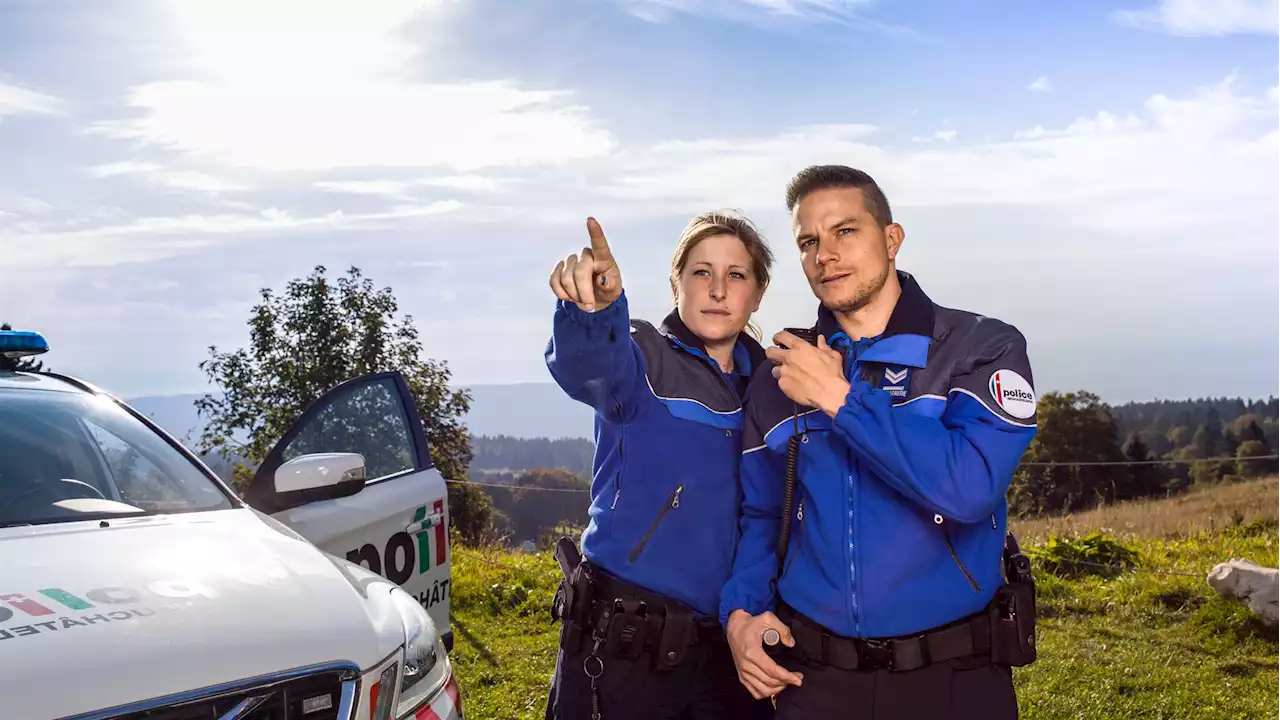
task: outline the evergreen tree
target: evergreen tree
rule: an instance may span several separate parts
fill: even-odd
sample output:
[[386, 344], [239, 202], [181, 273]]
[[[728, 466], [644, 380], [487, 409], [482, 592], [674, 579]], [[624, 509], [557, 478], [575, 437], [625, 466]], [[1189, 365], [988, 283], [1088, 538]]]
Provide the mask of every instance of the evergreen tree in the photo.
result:
[[1136, 463], [1129, 466], [1129, 481], [1120, 499], [1143, 497], [1159, 493], [1164, 486], [1164, 476], [1159, 465], [1148, 464], [1153, 459], [1139, 433], [1135, 431], [1128, 438], [1122, 449], [1125, 459]]

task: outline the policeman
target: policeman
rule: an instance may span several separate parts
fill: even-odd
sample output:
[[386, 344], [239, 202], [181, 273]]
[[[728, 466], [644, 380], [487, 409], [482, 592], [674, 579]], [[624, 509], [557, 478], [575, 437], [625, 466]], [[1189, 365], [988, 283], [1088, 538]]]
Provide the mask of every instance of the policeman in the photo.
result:
[[745, 332], [768, 284], [772, 253], [746, 217], [712, 212], [691, 219], [675, 246], [669, 276], [673, 308], [657, 325], [632, 317], [615, 258], [599, 224], [589, 219], [590, 246], [558, 263], [549, 282], [558, 299], [546, 359], [551, 375], [567, 394], [595, 410], [596, 444], [588, 525], [582, 537], [581, 557], [572, 539], [561, 539], [556, 552], [564, 576], [552, 615], [562, 620], [560, 646], [545, 716], [557, 720], [720, 720], [748, 720], [773, 714], [769, 701], [753, 699], [739, 681], [718, 613], [720, 591], [730, 574], [739, 525], [738, 466], [742, 451], [743, 395], [754, 368], [765, 363], [764, 348]]
[[[779, 332], [750, 385], [742, 462], [743, 528], [731, 579], [722, 592], [721, 611], [741, 680], [756, 698], [776, 696], [777, 718], [1015, 718], [1017, 707], [1010, 667], [1034, 659], [1032, 612], [1026, 576], [1006, 579], [1006, 491], [1021, 457], [1036, 432], [1036, 402], [1024, 338], [1015, 327], [995, 319], [936, 305], [895, 260], [905, 237], [878, 185], [865, 173], [841, 165], [803, 169], [789, 184], [786, 202], [805, 274], [820, 303], [815, 325], [806, 332]], [[773, 654], [765, 642], [780, 639]]]

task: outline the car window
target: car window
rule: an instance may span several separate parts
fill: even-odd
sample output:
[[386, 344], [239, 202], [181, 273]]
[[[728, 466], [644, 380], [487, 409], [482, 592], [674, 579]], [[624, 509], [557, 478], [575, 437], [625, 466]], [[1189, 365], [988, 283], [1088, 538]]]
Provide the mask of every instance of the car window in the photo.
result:
[[185, 501], [182, 479], [168, 475], [133, 447], [93, 419], [82, 418], [83, 424], [100, 449], [114, 488], [123, 502], [156, 510], [175, 507], [181, 508]]
[[326, 404], [299, 427], [297, 433], [282, 450], [282, 458], [285, 462], [303, 454], [333, 452], [354, 452], [364, 456], [366, 478], [373, 480], [415, 468], [413, 441], [408, 419], [404, 411], [394, 378], [386, 378], [381, 380], [356, 383], [349, 392], [337, 392], [323, 400]]
[[109, 398], [84, 394], [21, 389], [0, 390], [0, 526], [80, 520], [101, 515], [176, 513], [234, 507], [231, 500], [201, 469], [168, 442]]

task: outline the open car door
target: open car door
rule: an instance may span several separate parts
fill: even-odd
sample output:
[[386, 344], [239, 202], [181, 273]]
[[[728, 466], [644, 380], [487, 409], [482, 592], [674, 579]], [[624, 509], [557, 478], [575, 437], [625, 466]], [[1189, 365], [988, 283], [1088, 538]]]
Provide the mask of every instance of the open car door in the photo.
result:
[[444, 638], [446, 647], [452, 649], [452, 633], [449, 623], [450, 565], [446, 483], [431, 461], [424, 426], [403, 375], [394, 371], [353, 378], [335, 387], [313, 402], [267, 455], [246, 492], [246, 500], [253, 507], [277, 519], [326, 552], [364, 566], [403, 587], [426, 608]]

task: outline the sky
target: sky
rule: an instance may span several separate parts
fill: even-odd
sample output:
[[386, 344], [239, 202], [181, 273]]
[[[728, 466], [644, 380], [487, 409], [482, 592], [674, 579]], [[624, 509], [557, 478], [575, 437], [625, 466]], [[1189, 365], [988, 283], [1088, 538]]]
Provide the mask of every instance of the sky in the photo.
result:
[[1010, 321], [1027, 337], [1037, 392], [1088, 390], [1110, 402], [1206, 396], [1278, 394], [1280, 227], [1277, 4], [1274, 0], [1079, 0], [1063, 3], [1004, 0], [433, 0], [121, 0], [0, 0], [0, 320], [47, 335], [49, 365], [125, 396], [203, 392], [210, 387], [198, 365], [210, 352], [246, 346], [250, 313], [262, 287], [279, 288], [323, 264], [333, 276], [352, 266], [394, 293], [421, 330], [427, 349], [462, 384], [550, 381], [542, 358], [556, 301], [546, 280], [555, 262], [586, 244], [585, 217], [596, 216], [610, 239], [635, 316], [657, 321], [671, 308], [666, 276], [677, 236], [690, 216], [717, 207], [743, 211], [761, 227], [779, 259], [757, 323], [767, 332], [812, 322], [817, 304], [803, 277], [783, 201], [787, 179], [808, 164], [841, 163], [865, 170], [880, 182], [907, 237], [898, 261], [937, 303]]

